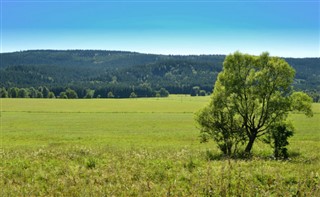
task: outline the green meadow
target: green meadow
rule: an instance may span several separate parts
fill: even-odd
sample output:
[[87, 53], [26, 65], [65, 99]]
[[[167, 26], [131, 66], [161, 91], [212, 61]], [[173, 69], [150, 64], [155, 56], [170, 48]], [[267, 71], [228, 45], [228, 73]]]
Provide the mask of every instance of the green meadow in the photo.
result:
[[285, 161], [273, 160], [271, 148], [259, 141], [254, 145], [252, 158], [247, 160], [223, 158], [213, 142], [202, 144], [199, 140], [199, 131], [194, 120], [194, 113], [210, 102], [208, 97], [193, 97], [182, 95], [172, 95], [167, 98], [111, 99], [79, 99], [75, 100], [59, 99], [1, 99], [1, 166], [0, 191], [1, 196], [320, 196], [320, 104], [313, 104], [314, 117], [309, 118], [297, 113], [290, 114], [290, 118], [295, 127], [295, 134], [290, 140], [289, 151], [290, 159]]

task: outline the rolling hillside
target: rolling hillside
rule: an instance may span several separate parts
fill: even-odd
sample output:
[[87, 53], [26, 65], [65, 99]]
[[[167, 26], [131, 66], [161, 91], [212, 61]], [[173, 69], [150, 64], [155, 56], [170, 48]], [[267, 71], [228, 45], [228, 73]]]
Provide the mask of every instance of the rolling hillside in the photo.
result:
[[[25, 51], [1, 54], [2, 61], [0, 65], [1, 77], [0, 84], [4, 87], [33, 87], [46, 86], [53, 90], [61, 88], [71, 87], [75, 89], [82, 89], [89, 88], [97, 90], [107, 87], [111, 87], [116, 88], [120, 87], [124, 88], [145, 87], [157, 90], [164, 86], [171, 93], [182, 93], [189, 94], [194, 86], [200, 86], [201, 90], [212, 91], [212, 87], [216, 79], [217, 75], [221, 70], [225, 55], [220, 55], [180, 56], [145, 54], [132, 52], [114, 51], [90, 50], [31, 50]], [[289, 64], [295, 68], [296, 74], [294, 88], [306, 91], [312, 94], [320, 92], [320, 58], [285, 58]]]

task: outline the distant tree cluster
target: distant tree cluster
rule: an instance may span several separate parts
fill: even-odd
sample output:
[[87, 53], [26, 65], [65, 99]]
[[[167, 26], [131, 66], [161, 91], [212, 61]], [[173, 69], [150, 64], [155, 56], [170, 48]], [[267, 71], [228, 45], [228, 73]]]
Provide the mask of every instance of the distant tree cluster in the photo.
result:
[[32, 87], [28, 88], [17, 88], [19, 87], [6, 88], [4, 87], [0, 88], [0, 98], [52, 98], [71, 99], [75, 99], [82, 98], [86, 99], [97, 98], [127, 98], [150, 97], [169, 97], [169, 92], [164, 88], [162, 88], [158, 91], [154, 91], [150, 88], [145, 89], [140, 87], [134, 88], [136, 87], [111, 87], [101, 88], [97, 90], [89, 89], [77, 88], [71, 89], [73, 88], [54, 88], [51, 90], [45, 86], [41, 86], [37, 88]]
[[206, 96], [207, 94], [208, 93], [204, 90], [203, 90], [198, 86], [194, 86], [192, 89], [191, 93], [189, 94], [192, 96]]
[[305, 93], [307, 94], [312, 98], [313, 102], [318, 102], [319, 104], [320, 100], [320, 90], [319, 92], [315, 89], [311, 90], [306, 90]]
[[56, 97], [55, 94], [46, 87], [44, 86], [45, 87], [40, 87], [36, 89], [34, 87], [26, 88], [16, 88], [18, 87], [7, 88], [7, 89], [3, 87], [0, 90], [0, 98], [54, 98]]

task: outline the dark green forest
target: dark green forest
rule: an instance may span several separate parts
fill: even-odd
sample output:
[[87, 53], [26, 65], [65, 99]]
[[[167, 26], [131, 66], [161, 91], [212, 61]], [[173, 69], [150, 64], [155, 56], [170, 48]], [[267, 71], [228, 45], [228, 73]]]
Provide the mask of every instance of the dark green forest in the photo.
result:
[[[104, 98], [109, 97], [113, 98], [165, 96], [169, 93], [176, 94], [205, 95], [210, 93], [217, 76], [221, 70], [225, 55], [192, 55], [188, 56], [144, 54], [140, 53], [119, 51], [87, 50], [30, 50], [25, 51], [1, 54], [0, 72], [1, 76], [0, 84], [1, 88], [1, 97], [5, 96], [3, 92], [6, 91], [9, 97], [15, 97], [10, 94], [17, 94], [17, 97], [35, 97], [40, 96], [47, 98], [50, 92], [51, 97], [92, 98], [100, 97]], [[295, 81], [293, 85], [295, 90], [301, 90], [308, 93], [315, 101], [319, 101], [320, 87], [320, 58], [284, 58], [296, 71]], [[32, 90], [34, 95], [31, 95]]]

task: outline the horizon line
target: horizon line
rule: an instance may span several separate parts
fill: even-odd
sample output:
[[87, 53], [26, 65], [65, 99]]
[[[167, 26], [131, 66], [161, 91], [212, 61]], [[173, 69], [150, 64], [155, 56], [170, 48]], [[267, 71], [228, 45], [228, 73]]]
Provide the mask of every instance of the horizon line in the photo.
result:
[[[173, 56], [208, 56], [213, 55], [222, 56], [226, 56], [230, 54], [232, 54], [236, 52], [240, 52], [240, 53], [253, 55], [255, 54], [245, 53], [247, 52], [242, 52], [239, 50], [237, 50], [231, 53], [227, 54], [223, 54], [215, 53], [217, 54], [212, 53], [194, 54], [174, 54], [170, 53], [164, 54], [164, 53], [142, 52], [126, 50], [114, 49], [115, 50], [109, 49], [26, 49], [22, 50], [10, 51], [0, 52], [0, 54], [9, 53], [15, 53], [31, 51], [78, 51], [106, 51], [119, 52], [134, 53], [150, 55], [154, 55]], [[270, 54], [270, 52], [266, 51], [263, 52], [259, 54], [261, 54], [265, 52], [269, 53], [270, 56], [272, 57], [289, 58], [298, 58], [296, 59], [303, 58], [320, 58], [320, 56], [311, 56], [291, 57], [287, 57], [283, 56], [271, 55]]]

